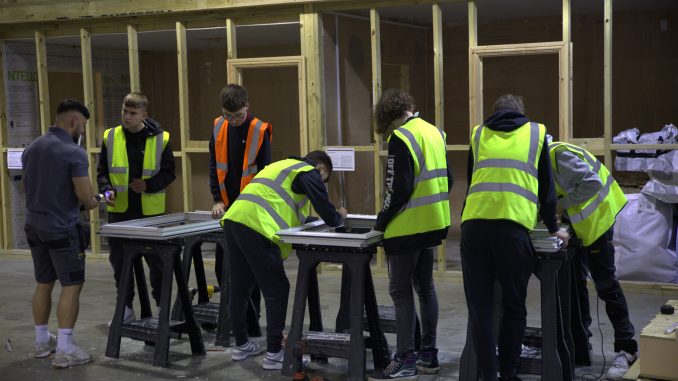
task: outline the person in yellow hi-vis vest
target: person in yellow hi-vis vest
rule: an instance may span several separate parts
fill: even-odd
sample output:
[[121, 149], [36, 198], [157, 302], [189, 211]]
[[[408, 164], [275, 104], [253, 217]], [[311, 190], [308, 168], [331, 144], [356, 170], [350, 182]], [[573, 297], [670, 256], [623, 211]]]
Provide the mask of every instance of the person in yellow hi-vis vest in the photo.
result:
[[[169, 140], [169, 133], [161, 129], [158, 122], [148, 117], [147, 109], [148, 103], [147, 97], [134, 91], [124, 98], [122, 106], [122, 125], [107, 129], [104, 133], [97, 171], [97, 180], [100, 192], [104, 194], [107, 200], [113, 203], [107, 207], [109, 223], [124, 221], [160, 215], [165, 213], [165, 189], [175, 180], [175, 163]], [[109, 238], [109, 260], [113, 268], [116, 288], [118, 288], [121, 276], [124, 253], [120, 239]], [[149, 255], [146, 259], [150, 269], [150, 281], [152, 288], [152, 295], [157, 304], [160, 297], [162, 264], [155, 258]], [[134, 287], [130, 287], [124, 318], [124, 323], [135, 319], [132, 303], [134, 295]]]
[[258, 343], [249, 340], [246, 317], [247, 305], [252, 290], [257, 283], [264, 297], [267, 323], [266, 333], [267, 339], [266, 354], [262, 362], [263, 370], [281, 370], [284, 354], [282, 344], [289, 294], [289, 284], [283, 264], [291, 249], [291, 245], [282, 243], [276, 234], [279, 230], [304, 224], [310, 212], [311, 205], [328, 226], [340, 226], [346, 216], [346, 210], [342, 207], [338, 212], [330, 201], [325, 185], [332, 171], [332, 161], [324, 151], [314, 151], [302, 158], [294, 157], [269, 164], [246, 186], [221, 219], [226, 238], [230, 267], [229, 311], [232, 331], [236, 342], [231, 352], [233, 361], [241, 361], [261, 353], [263, 349]]
[[497, 340], [494, 334], [493, 314], [494, 284], [497, 280], [502, 288], [502, 321], [498, 347], [500, 380], [520, 380], [517, 375], [527, 312], [525, 302], [528, 283], [534, 265], [532, 248], [529, 233], [536, 225], [538, 211], [552, 236], [560, 237], [566, 244], [570, 234], [558, 228], [556, 210], [557, 203], [544, 125], [532, 122], [524, 115], [524, 105], [522, 97], [507, 94], [500, 97], [494, 102], [493, 113], [482, 123], [471, 131], [468, 164], [468, 189], [462, 214], [461, 237], [461, 256], [465, 294], [469, 313], [468, 320], [472, 325], [471, 338], [477, 357], [479, 375], [486, 381], [497, 381]]
[[589, 270], [598, 295], [606, 304], [606, 310], [615, 332], [614, 348], [615, 354], [607, 374], [609, 378], [619, 379], [627, 372], [630, 365], [637, 358], [638, 344], [634, 338], [635, 330], [630, 320], [628, 308], [624, 293], [615, 275], [613, 235], [616, 216], [627, 203], [627, 198], [608, 170], [593, 154], [578, 146], [561, 142], [549, 143], [550, 156], [558, 198], [558, 205], [564, 210], [562, 220], [571, 224], [576, 236], [582, 240], [583, 249], [578, 252], [573, 261], [574, 269], [577, 275], [577, 285], [582, 321], [589, 337], [592, 335], [589, 329], [591, 322], [587, 284]]
[[[378, 215], [374, 230], [385, 232], [383, 243], [389, 266], [389, 292], [394, 302], [397, 334], [397, 343], [395, 356], [387, 368], [372, 375], [369, 379], [415, 379], [418, 371], [434, 375], [439, 369], [436, 342], [436, 334], [438, 319], [438, 303], [433, 280], [433, 268], [435, 249], [446, 237], [451, 223], [448, 194], [452, 185], [452, 176], [447, 163], [445, 133], [435, 126], [428, 123], [415, 114], [414, 99], [404, 91], [391, 89], [384, 92], [375, 109], [377, 132], [388, 137], [388, 151], [386, 175], [386, 193], [382, 210]], [[422, 335], [420, 352], [415, 353], [415, 325], [416, 313], [412, 287], [418, 294], [420, 303]]]

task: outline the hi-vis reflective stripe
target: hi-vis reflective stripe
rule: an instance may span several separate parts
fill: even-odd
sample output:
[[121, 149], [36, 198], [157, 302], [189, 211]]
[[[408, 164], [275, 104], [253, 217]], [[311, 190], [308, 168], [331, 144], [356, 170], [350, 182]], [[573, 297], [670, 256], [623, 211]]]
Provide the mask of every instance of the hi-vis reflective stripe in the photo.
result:
[[530, 144], [527, 163], [516, 160], [508, 159], [491, 159], [478, 161], [481, 134], [484, 127], [482, 124], [476, 129], [476, 133], [474, 137], [474, 173], [477, 169], [484, 168], [511, 168], [526, 172], [532, 176], [537, 177], [536, 162], [539, 143], [539, 128], [538, 124], [534, 122], [530, 122]]
[[[414, 183], [415, 186], [422, 181], [428, 180], [439, 177], [447, 177], [447, 169], [437, 169], [428, 171], [425, 164], [423, 151], [410, 131], [403, 128], [398, 130], [401, 133], [407, 138], [417, 157], [417, 160], [420, 166], [420, 172], [419, 176], [415, 178]], [[444, 143], [444, 135], [441, 130], [437, 129], [441, 135]]]
[[116, 192], [116, 193], [127, 192], [128, 190], [128, 186], [126, 185], [114, 185], [113, 188]]
[[[256, 160], [258, 145], [259, 138], [262, 121], [258, 119], [255, 125], [251, 140], [248, 154], [248, 172], [252, 172], [249, 169], [255, 164]], [[245, 176], [245, 171], [243, 171], [243, 176]], [[255, 174], [256, 172], [256, 166], [255, 168]]]
[[483, 183], [477, 184], [473, 186], [469, 189], [468, 194], [469, 195], [476, 192], [509, 192], [517, 194], [523, 197], [536, 204], [538, 203], [538, 196], [528, 190], [521, 187], [515, 184], [511, 183], [493, 183], [489, 182], [487, 183]]
[[225, 120], [222, 115], [222, 117], [220, 117], [217, 123], [219, 123], [218, 124], [214, 130], [214, 140], [216, 143], [217, 138], [222, 127], [225, 121]]
[[518, 169], [529, 174], [537, 179], [538, 173], [537, 169], [535, 166], [528, 163], [517, 160], [511, 159], [487, 159], [481, 161], [474, 166], [474, 172], [478, 170], [484, 168], [505, 168]]
[[582, 211], [573, 215], [570, 215], [570, 219], [572, 223], [578, 223], [584, 220], [590, 216], [594, 212], [607, 196], [614, 181], [612, 175], [609, 175], [604, 186], [599, 192], [595, 200], [584, 208]]
[[[221, 129], [222, 128], [225, 121], [226, 120], [222, 117], [224, 116], [220, 117], [217, 123], [218, 123], [216, 127], [213, 132], [215, 145], [216, 145], [217, 139]], [[221, 170], [226, 171], [228, 170], [228, 164], [229, 163], [216, 161], [216, 166], [217, 170]]]
[[236, 200], [243, 200], [252, 202], [258, 205], [268, 212], [268, 213], [275, 221], [281, 229], [285, 229], [289, 227], [289, 226], [285, 221], [273, 208], [268, 202], [261, 197], [257, 195], [251, 194], [240, 194]]
[[246, 177], [252, 175], [256, 175], [254, 174], [258, 173], [258, 167], [256, 163], [256, 162], [251, 165], [248, 166], [243, 172], [242, 177]]
[[306, 203], [307, 199], [306, 197], [304, 198], [297, 204], [285, 189], [282, 188], [282, 185], [285, 180], [293, 170], [300, 168], [309, 164], [305, 162], [300, 162], [282, 170], [274, 180], [263, 178], [254, 178], [251, 183], [256, 183], [264, 185], [275, 191], [297, 215], [299, 221], [304, 222], [305, 217], [301, 211], [301, 207]]
[[602, 163], [596, 159], [590, 156], [588, 152], [581, 148], [570, 144], [566, 144], [561, 142], [562, 143], [553, 143], [549, 145], [550, 149], [555, 149], [559, 146], [564, 146], [571, 150], [578, 152], [583, 156], [586, 161], [593, 169], [597, 175], [601, 167]]
[[107, 154], [109, 169], [109, 173], [118, 174], [124, 174], [128, 172], [126, 167], [112, 167], [113, 159], [114, 147], [115, 143], [114, 134], [115, 128], [111, 128], [109, 131], [106, 144], [107, 144]]
[[444, 201], [448, 200], [448, 195], [445, 191], [437, 194], [429, 195], [412, 199], [408, 202], [405, 208], [406, 209], [422, 206], [433, 204], [438, 203], [436, 202]]

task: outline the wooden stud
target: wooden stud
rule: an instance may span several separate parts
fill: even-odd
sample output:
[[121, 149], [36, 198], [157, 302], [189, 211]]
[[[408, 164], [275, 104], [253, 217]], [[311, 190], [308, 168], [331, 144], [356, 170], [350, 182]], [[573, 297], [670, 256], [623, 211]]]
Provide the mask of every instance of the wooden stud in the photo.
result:
[[[88, 148], [96, 146], [96, 134], [98, 123], [98, 114], [95, 105], [94, 80], [92, 61], [91, 35], [89, 30], [84, 28], [80, 30], [81, 44], [81, 57], [82, 65], [84, 102], [90, 113], [90, 117], [87, 123], [86, 144]], [[93, 209], [89, 211], [90, 221], [90, 228], [91, 250], [93, 254], [97, 254], [101, 251], [100, 238], [98, 235], [99, 227], [99, 207]], [[92, 154], [88, 154], [89, 167], [88, 171], [90, 180], [95, 180], [97, 175], [96, 166], [96, 156]]]
[[226, 21], [226, 30], [227, 52], [227, 60], [237, 58], [237, 38], [236, 25], [233, 19], [229, 18]]
[[[370, 11], [371, 47], [372, 85], [372, 109], [380, 99], [382, 92], [381, 49], [380, 16], [377, 9], [373, 8]], [[383, 199], [383, 171], [380, 153], [383, 139], [376, 131], [376, 123], [373, 122], [374, 156], [373, 154], [374, 168], [374, 185], [375, 213], [379, 212]], [[379, 270], [385, 268], [385, 255], [383, 249], [379, 248], [377, 255], [377, 262], [376, 266]]]
[[612, 24], [613, 20], [612, 7], [612, 0], [604, 0], [604, 163], [608, 168], [612, 168], [612, 160], [610, 147], [612, 138]]
[[[433, 32], [434, 68], [434, 90], [435, 124], [438, 128], [444, 131], [444, 80], [443, 70], [444, 66], [443, 49], [443, 22], [440, 4], [434, 3], [432, 6]], [[443, 240], [442, 244], [438, 246], [437, 250], [438, 260], [438, 271], [445, 271], [446, 267], [445, 240]]]
[[141, 92], [140, 79], [139, 54], [138, 43], [138, 34], [136, 25], [127, 25], [128, 47], [129, 75], [130, 73], [130, 92]]
[[469, 45], [469, 112], [470, 130], [481, 122], [482, 118], [482, 64], [479, 57], [472, 50], [478, 47], [477, 12], [477, 7], [474, 0], [468, 0], [468, 23]]
[[48, 73], [47, 66], [46, 39], [42, 31], [35, 31], [35, 38], [38, 82], [39, 102], [39, 110], [40, 118], [41, 134], [44, 134], [47, 130], [51, 123], [49, 97]]
[[193, 209], [191, 186], [192, 182], [192, 176], [191, 159], [190, 155], [184, 155], [187, 142], [189, 141], [189, 125], [190, 121], [189, 114], [189, 103], [188, 96], [189, 92], [188, 79], [187, 46], [186, 28], [183, 22], [176, 22], [176, 29], [177, 50], [178, 68], [178, 82], [180, 125], [180, 142], [182, 162], [182, 183], [184, 211], [187, 212]]
[[562, 5], [562, 39], [566, 44], [566, 48], [564, 51], [565, 57], [561, 57], [560, 64], [565, 82], [561, 88], [563, 92], [559, 98], [561, 112], [562, 112], [561, 120], [563, 124], [563, 131], [560, 131], [560, 141], [570, 141], [573, 136], [572, 98], [573, 88], [573, 65], [571, 33], [571, 0], [563, 0]]
[[[0, 249], [7, 250], [13, 248], [13, 225], [10, 183], [9, 173], [4, 169], [7, 168], [7, 157], [6, 149], [8, 146], [8, 141], [7, 104], [6, 100], [4, 75], [0, 74], [0, 193], [1, 201], [0, 214], [2, 221], [0, 221], [1, 228], [0, 235]], [[0, 39], [0, 68], [4, 68], [4, 50], [3, 48], [4, 42]]]
[[300, 16], [301, 50], [302, 56], [304, 57], [306, 69], [306, 91], [307, 101], [306, 110], [308, 114], [308, 132], [307, 142], [302, 142], [301, 148], [302, 154], [317, 149], [322, 146], [322, 132], [324, 128], [323, 107], [324, 109], [324, 97], [322, 71], [323, 61], [321, 34], [321, 23], [319, 13], [310, 5], [305, 5], [304, 12]]

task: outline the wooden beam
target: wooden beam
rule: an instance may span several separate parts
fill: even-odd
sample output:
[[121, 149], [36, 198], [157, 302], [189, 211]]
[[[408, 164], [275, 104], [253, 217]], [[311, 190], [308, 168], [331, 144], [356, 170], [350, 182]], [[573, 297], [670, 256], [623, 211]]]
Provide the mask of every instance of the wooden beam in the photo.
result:
[[[96, 134], [98, 123], [98, 114], [95, 108], [94, 78], [92, 62], [92, 58], [91, 35], [89, 30], [83, 28], [80, 32], [81, 46], [81, 58], [82, 66], [84, 103], [90, 112], [90, 118], [87, 123], [86, 144], [87, 148], [96, 146]], [[91, 250], [95, 255], [101, 251], [100, 238], [98, 234], [99, 228], [99, 208], [95, 208], [89, 211], [90, 221], [90, 228]], [[96, 179], [96, 155], [88, 154], [89, 167], [88, 171], [90, 180]], [[96, 190], [96, 183], [94, 187]]]
[[[370, 11], [371, 54], [372, 76], [372, 110], [376, 106], [382, 94], [382, 75], [380, 16], [377, 9], [373, 8]], [[374, 172], [374, 184], [375, 214], [380, 211], [383, 200], [383, 171], [380, 153], [383, 139], [376, 131], [376, 121], [372, 122], [374, 146], [373, 162]], [[385, 268], [385, 255], [383, 249], [379, 248], [377, 254], [377, 268], [381, 269]]]
[[237, 58], [237, 38], [236, 25], [233, 19], [229, 18], [226, 21], [226, 30], [227, 52], [227, 59], [232, 59]]
[[189, 125], [190, 121], [189, 114], [189, 103], [188, 96], [189, 92], [188, 81], [188, 73], [186, 28], [183, 22], [176, 22], [176, 35], [177, 47], [179, 96], [180, 132], [180, 144], [182, 156], [182, 176], [183, 204], [185, 212], [191, 211], [193, 207], [191, 187], [192, 181], [192, 176], [191, 159], [190, 155], [182, 155], [185, 151], [186, 145], [189, 140]]
[[603, 138], [572, 138], [566, 142], [568, 142], [583, 148], [597, 156], [604, 156]]
[[306, 5], [304, 12], [300, 15], [301, 51], [305, 61], [306, 71], [306, 95], [307, 99], [306, 110], [308, 114], [307, 123], [308, 133], [306, 142], [302, 136], [301, 148], [302, 154], [315, 150], [322, 146], [324, 123], [323, 110], [324, 112], [324, 98], [322, 70], [323, 64], [322, 42], [321, 39], [321, 22], [319, 13], [310, 5]]
[[433, 39], [434, 61], [434, 91], [435, 123], [438, 128], [444, 131], [444, 78], [443, 43], [443, 22], [440, 4], [437, 3], [432, 5], [433, 27]]
[[127, 25], [128, 47], [129, 75], [130, 73], [130, 92], [141, 92], [140, 79], [139, 57], [137, 25]]
[[[22, 0], [3, 5], [0, 9], [0, 25], [5, 24], [33, 23], [100, 18], [113, 18], [132, 17], [141, 18], [150, 16], [167, 15], [184, 19], [187, 14], [199, 12], [206, 13], [215, 13], [221, 11], [240, 11], [249, 12], [261, 10], [273, 13], [280, 8], [293, 6], [299, 8], [310, 5], [321, 11], [334, 10], [364, 9], [377, 7], [407, 5], [415, 3], [432, 3], [436, 0], [363, 0], [359, 1], [353, 0], [204, 0], [196, 1], [174, 0], [149, 0], [131, 3], [127, 1], [93, 0], [64, 0], [57, 6], [54, 2], [37, 0]], [[437, 0], [442, 2], [458, 2], [461, 0]]]
[[41, 134], [45, 133], [50, 125], [51, 120], [50, 113], [48, 75], [47, 64], [46, 43], [46, 39], [44, 35], [41, 31], [35, 31], [35, 39], [36, 51], [38, 84], [39, 100], [39, 112], [40, 118]]
[[613, 20], [612, 5], [612, 0], [604, 0], [604, 164], [611, 169], [612, 161], [610, 146], [612, 139], [612, 112], [613, 108], [612, 101], [612, 24]]
[[[444, 122], [444, 77], [443, 70], [444, 66], [443, 49], [443, 21], [441, 8], [439, 3], [432, 4], [433, 38], [434, 64], [434, 99], [435, 125], [440, 129], [444, 131], [445, 127]], [[443, 240], [442, 244], [437, 247], [437, 263], [438, 261], [437, 271], [445, 271], [446, 267], [445, 240]]]
[[486, 45], [473, 47], [471, 48], [473, 52], [483, 57], [496, 57], [507, 56], [528, 55], [559, 54], [561, 50], [567, 44], [562, 41], [556, 41], [554, 42], [522, 43], [518, 44]]
[[[7, 101], [5, 93], [5, 77], [3, 72], [0, 75], [0, 196], [1, 200], [0, 213], [1, 219], [0, 224], [1, 228], [0, 235], [0, 248], [7, 250], [13, 248], [13, 226], [10, 181], [9, 173], [5, 169], [7, 166], [7, 156], [6, 149], [8, 145]], [[3, 48], [4, 42], [0, 39], [0, 71], [4, 71], [4, 50]]]
[[474, 0], [468, 0], [467, 6], [468, 12], [469, 58], [469, 113], [470, 129], [479, 124], [482, 120], [482, 63], [473, 50], [478, 47], [477, 28], [477, 7]]
[[566, 42], [571, 42], [571, 0], [562, 0], [562, 40]]

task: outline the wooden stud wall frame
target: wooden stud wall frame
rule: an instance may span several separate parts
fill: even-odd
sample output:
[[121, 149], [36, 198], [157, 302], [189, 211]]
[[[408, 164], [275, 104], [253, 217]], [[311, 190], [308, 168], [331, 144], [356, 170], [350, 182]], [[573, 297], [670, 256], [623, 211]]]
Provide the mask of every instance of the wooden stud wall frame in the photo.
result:
[[308, 116], [307, 110], [306, 91], [307, 87], [306, 78], [306, 69], [304, 63], [304, 57], [300, 56], [283, 56], [281, 57], [275, 57], [231, 59], [227, 61], [227, 73], [228, 83], [233, 83], [242, 85], [242, 70], [247, 69], [284, 67], [296, 67], [298, 75], [299, 106], [300, 140], [300, 144], [301, 156], [309, 152], [309, 136], [307, 120]]
[[483, 118], [483, 93], [482, 80], [483, 58], [490, 57], [520, 56], [529, 55], [557, 54], [559, 58], [559, 139], [563, 141], [569, 141], [572, 136], [571, 96], [572, 80], [571, 75], [572, 71], [570, 58], [571, 44], [564, 41], [553, 42], [475, 46], [470, 47], [470, 60], [473, 74], [469, 77], [469, 83], [471, 108], [470, 122], [471, 128], [482, 122]]

